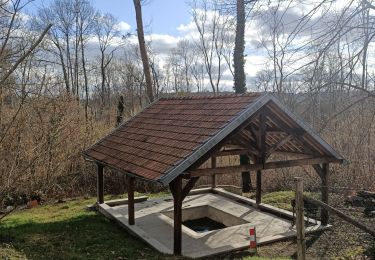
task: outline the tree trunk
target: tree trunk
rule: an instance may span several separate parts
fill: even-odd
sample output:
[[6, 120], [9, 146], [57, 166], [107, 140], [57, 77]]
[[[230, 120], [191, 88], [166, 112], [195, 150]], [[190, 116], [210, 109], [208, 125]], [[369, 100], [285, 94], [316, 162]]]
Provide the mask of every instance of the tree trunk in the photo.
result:
[[234, 89], [236, 93], [241, 94], [246, 92], [246, 78], [244, 70], [245, 62], [244, 58], [245, 40], [244, 36], [245, 30], [245, 20], [246, 22], [245, 13], [245, 5], [244, 0], [237, 0], [237, 20], [236, 29], [235, 44], [233, 56], [234, 68]]
[[146, 90], [149, 101], [152, 102], [154, 101], [153, 89], [152, 84], [152, 79], [150, 67], [145, 43], [143, 27], [142, 14], [142, 12], [140, 0], [133, 0], [136, 14], [137, 31], [139, 44], [140, 52], [142, 60], [143, 66], [146, 82]]
[[88, 83], [88, 79], [87, 74], [85, 57], [84, 50], [84, 45], [82, 37], [82, 34], [81, 36], [81, 55], [83, 72], [84, 80], [85, 98], [85, 116], [86, 122], [88, 119], [88, 104], [89, 100]]

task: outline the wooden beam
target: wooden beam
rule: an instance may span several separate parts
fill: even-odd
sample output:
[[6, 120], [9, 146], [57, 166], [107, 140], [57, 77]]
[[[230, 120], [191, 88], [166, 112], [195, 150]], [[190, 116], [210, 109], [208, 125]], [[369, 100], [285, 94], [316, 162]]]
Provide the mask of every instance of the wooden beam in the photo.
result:
[[104, 166], [101, 164], [97, 163], [97, 203], [101, 204], [104, 203], [104, 173], [103, 175], [104, 170]]
[[[264, 166], [266, 158], [265, 159], [266, 153], [266, 117], [262, 112], [259, 117], [259, 134], [258, 139], [257, 141], [260, 152], [260, 157], [257, 158], [257, 163], [262, 165]], [[256, 204], [260, 204], [261, 202], [262, 179], [262, 173], [261, 169], [258, 169], [256, 175]]]
[[[276, 127], [266, 127], [266, 129], [267, 133], [274, 134], [286, 133], [281, 129]], [[259, 127], [252, 122], [249, 126], [248, 129], [252, 129], [253, 131], [257, 132], [259, 131]]]
[[128, 221], [129, 225], [134, 225], [135, 221], [134, 204], [135, 204], [134, 199], [134, 184], [135, 178], [130, 176], [127, 176], [127, 184], [128, 202]]
[[336, 163], [341, 163], [341, 160], [335, 158], [325, 157], [313, 157], [315, 158], [297, 159], [293, 160], [281, 161], [268, 162], [264, 164], [264, 169], [269, 169], [282, 168], [293, 167], [297, 166], [312, 165], [322, 163], [331, 163], [329, 162]]
[[177, 177], [169, 184], [172, 190], [174, 190], [174, 196], [173, 194], [174, 200], [174, 247], [173, 251], [175, 255], [181, 255], [182, 247], [182, 179], [181, 175]]
[[259, 133], [259, 130], [255, 129], [255, 126], [252, 124], [250, 124], [249, 127], [246, 128], [251, 134], [253, 140], [256, 141], [258, 137]]
[[[214, 173], [211, 177], [211, 187], [212, 189], [216, 188], [217, 184], [216, 176]], [[214, 156], [212, 157], [211, 158], [211, 167], [212, 169], [216, 168], [216, 157]]]
[[259, 156], [259, 152], [256, 147], [255, 144], [244, 137], [240, 135], [239, 135], [235, 137], [236, 138], [232, 141], [238, 144], [247, 149], [248, 149], [248, 154], [254, 155], [255, 156]]
[[215, 154], [216, 157], [228, 156], [235, 155], [246, 155], [250, 153], [250, 150], [248, 149], [234, 149], [230, 150], [223, 150]]
[[265, 155], [266, 151], [266, 142], [265, 144], [266, 138], [266, 118], [265, 114], [261, 113], [259, 117], [259, 123], [260, 125], [258, 138], [257, 142], [259, 149], [261, 153], [261, 157], [263, 157]]
[[[182, 196], [181, 200], [183, 201], [189, 193], [194, 186], [195, 184], [199, 179], [199, 177], [194, 177], [190, 179], [189, 179], [188, 183], [185, 185], [182, 191]], [[213, 174], [212, 176], [214, 176]]]
[[278, 118], [278, 116], [273, 113], [270, 109], [266, 108], [264, 110], [267, 115], [271, 118], [271, 120], [275, 122], [284, 132], [289, 134], [293, 136], [303, 147], [307, 152], [316, 155], [318, 154], [311, 149], [311, 145], [305, 141], [302, 137], [306, 132], [306, 131], [300, 128], [296, 129], [293, 129], [290, 127], [284, 122]]
[[[329, 179], [329, 164], [327, 163], [323, 163], [322, 168], [321, 185], [322, 186], [321, 191], [321, 199], [323, 203], [328, 204], [329, 197], [328, 193]], [[322, 225], [328, 225], [329, 218], [329, 214], [327, 210], [326, 209], [322, 209], [321, 212], [321, 221]]]
[[278, 161], [268, 162], [264, 164], [259, 163], [235, 166], [219, 167], [214, 169], [208, 168], [192, 170], [188, 171], [189, 177], [208, 176], [214, 174], [227, 174], [238, 173], [244, 171], [255, 171], [264, 169], [272, 169], [292, 167], [308, 165], [312, 165], [316, 164], [333, 162], [334, 163], [341, 163], [341, 161], [335, 158], [323, 157], [318, 157], [316, 158], [311, 158], [301, 159], [282, 161]]
[[262, 172], [261, 170], [257, 170], [256, 173], [256, 204], [260, 204], [261, 202], [261, 191], [262, 187], [261, 189], [262, 184], [261, 177]]
[[319, 176], [321, 178], [323, 178], [324, 173], [322, 168], [319, 164], [316, 164], [312, 165], [312, 166], [316, 172]]
[[321, 201], [305, 196], [304, 195], [304, 200], [315, 205], [319, 206], [323, 209], [331, 213], [336, 215], [349, 223], [361, 229], [375, 237], [375, 230], [371, 229], [354, 219], [348, 216], [344, 213], [332, 207]]
[[284, 138], [277, 143], [275, 144], [270, 148], [266, 151], [266, 158], [269, 158], [272, 153], [279, 148], [288, 142], [293, 138], [293, 135], [288, 135], [288, 136]]
[[200, 166], [205, 162], [213, 155], [214, 155], [221, 150], [220, 149], [228, 143], [233, 137], [244, 129], [259, 113], [260, 112], [255, 112], [255, 113], [239, 126], [239, 127], [229, 134], [222, 140], [217, 144], [210, 150], [205, 154], [198, 159], [193, 165], [191, 165], [187, 171], [198, 168]]

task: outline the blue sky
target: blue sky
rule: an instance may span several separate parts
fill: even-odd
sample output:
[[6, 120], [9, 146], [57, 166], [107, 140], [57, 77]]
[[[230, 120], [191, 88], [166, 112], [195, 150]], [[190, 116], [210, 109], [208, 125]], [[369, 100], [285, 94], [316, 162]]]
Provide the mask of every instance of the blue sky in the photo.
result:
[[[187, 24], [190, 20], [190, 9], [185, 0], [147, 0], [147, 4], [143, 6], [143, 15], [145, 30], [148, 33], [168, 34], [176, 36], [181, 33], [176, 28], [181, 24]], [[132, 0], [91, 0], [92, 4], [99, 10], [104, 13], [110, 13], [116, 17], [121, 22], [125, 22], [131, 26], [131, 31], [135, 31], [136, 27], [135, 18], [135, 12], [133, 2]], [[29, 11], [33, 12], [38, 7], [45, 5], [48, 5], [51, 0], [36, 0], [27, 7]]]
[[[143, 16], [145, 29], [150, 33], [150, 32], [162, 34], [178, 35], [179, 33], [176, 28], [181, 24], [189, 22], [189, 10], [188, 6], [184, 0], [148, 0], [149, 3], [143, 7]], [[112, 14], [120, 20], [130, 24], [133, 31], [136, 27], [135, 20], [135, 12], [133, 2], [132, 0], [93, 0], [94, 6], [103, 12], [107, 12]]]

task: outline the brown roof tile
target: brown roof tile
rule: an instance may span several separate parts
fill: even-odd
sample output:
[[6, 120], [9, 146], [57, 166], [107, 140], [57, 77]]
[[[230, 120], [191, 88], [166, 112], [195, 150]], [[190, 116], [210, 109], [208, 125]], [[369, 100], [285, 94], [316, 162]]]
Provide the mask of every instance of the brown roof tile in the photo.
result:
[[[278, 148], [278, 151], [285, 152], [301, 153], [311, 150], [323, 156], [331, 156], [342, 159], [343, 158], [309, 128], [299, 119], [286, 110], [279, 101], [270, 95], [252, 94], [241, 95], [196, 96], [164, 98], [160, 99], [123, 124], [84, 152], [86, 157], [121, 171], [129, 173], [151, 181], [157, 181], [165, 184], [170, 182], [173, 178], [187, 169], [197, 160], [227, 135], [234, 130], [257, 110], [264, 106], [272, 113], [272, 117], [267, 117], [266, 126], [272, 128], [282, 128], [275, 119], [281, 120], [290, 129], [303, 129], [307, 133], [298, 140], [292, 139]], [[267, 147], [272, 147], [288, 135], [284, 132], [267, 134], [266, 143]], [[241, 132], [247, 139], [255, 141], [250, 132], [245, 129]], [[255, 117], [250, 124], [259, 128], [259, 120]]]
[[85, 152], [86, 157], [94, 159], [119, 170], [125, 171], [146, 179], [155, 180], [159, 178], [201, 146], [205, 142], [213, 136], [236, 116], [258, 98], [260, 94], [249, 94], [245, 95], [229, 95], [162, 98], [119, 127]]

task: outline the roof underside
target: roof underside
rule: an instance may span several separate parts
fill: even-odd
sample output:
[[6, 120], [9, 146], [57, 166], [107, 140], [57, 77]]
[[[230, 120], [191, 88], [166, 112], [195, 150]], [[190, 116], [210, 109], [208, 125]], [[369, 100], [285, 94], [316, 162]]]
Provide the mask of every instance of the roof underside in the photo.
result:
[[266, 148], [275, 152], [293, 154], [300, 154], [340, 159], [344, 159], [302, 122], [287, 111], [271, 94], [247, 94], [242, 95], [198, 96], [179, 98], [170, 98], [160, 99], [126, 122], [84, 152], [86, 157], [113, 168], [150, 181], [155, 181], [166, 184], [182, 173], [201, 157], [240, 126], [246, 123], [246, 127], [236, 134], [238, 138], [228, 141], [227, 143], [245, 146], [256, 142], [256, 133], [259, 126], [259, 119], [255, 115], [261, 112], [266, 116]]

